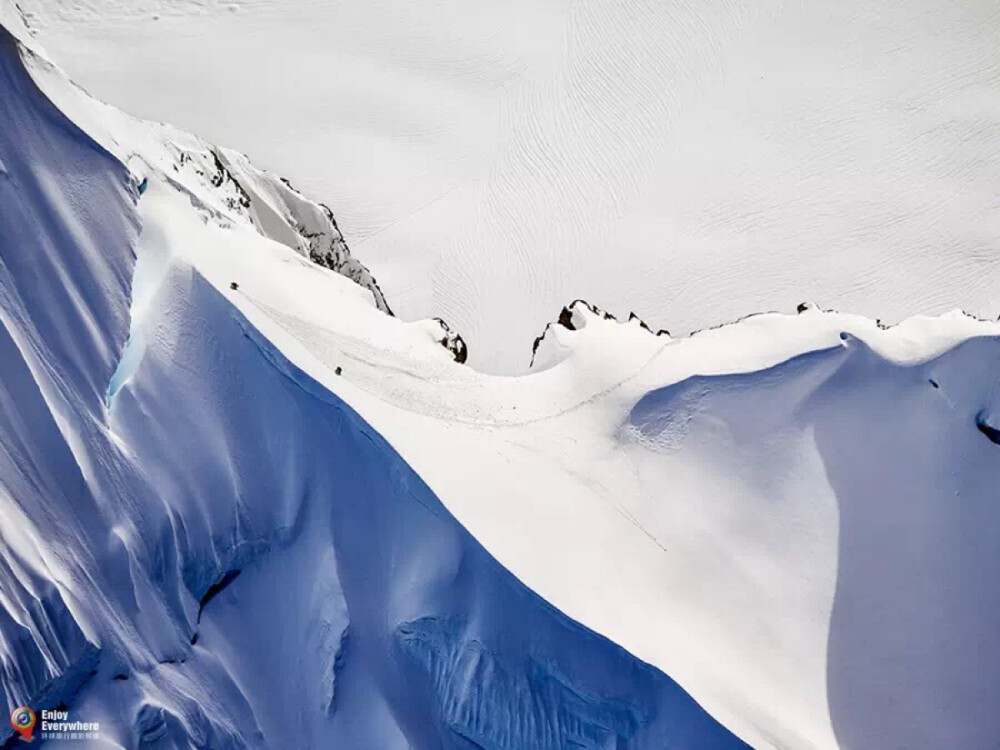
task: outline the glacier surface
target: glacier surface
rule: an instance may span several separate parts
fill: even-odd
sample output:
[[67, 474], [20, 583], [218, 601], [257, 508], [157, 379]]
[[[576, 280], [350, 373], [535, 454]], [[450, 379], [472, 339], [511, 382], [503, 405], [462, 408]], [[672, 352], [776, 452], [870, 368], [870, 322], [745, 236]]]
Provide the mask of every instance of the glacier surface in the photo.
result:
[[1, 678], [7, 701], [67, 706], [106, 727], [105, 746], [214, 747], [528, 748], [751, 747], [990, 748], [1000, 732], [993, 704], [1000, 682], [998, 603], [989, 579], [997, 561], [995, 493], [1000, 465], [995, 377], [1000, 326], [959, 313], [908, 319], [896, 326], [804, 305], [796, 315], [760, 314], [682, 339], [580, 301], [567, 305], [536, 341], [529, 375], [499, 378], [456, 363], [458, 343], [444, 322], [395, 319], [372, 274], [348, 250], [331, 212], [234, 152], [169, 126], [132, 119], [73, 87], [22, 25], [13, 6], [0, 0], [0, 20], [19, 41], [4, 36], [0, 133], [0, 338]]
[[3, 526], [0, 626], [3, 665], [0, 681], [9, 705], [64, 706], [103, 725], [102, 745], [131, 748], [248, 747], [461, 748], [532, 750], [744, 746], [667, 676], [557, 611], [506, 571], [464, 529], [391, 447], [343, 401], [296, 368], [196, 271], [141, 253], [138, 183], [126, 168], [57, 111], [28, 78], [13, 38], [4, 31], [0, 45], [0, 89], [3, 93], [0, 259], [2, 390], [0, 417]]
[[991, 319], [1000, 314], [995, 197], [1000, 186], [1000, 24], [994, 2], [854, 0], [717, 0], [551, 0], [408, 2], [404, 0], [20, 0], [41, 40], [74, 77], [92, 93], [144, 117], [167, 121], [242, 150], [334, 207], [350, 241], [379, 279], [396, 312], [409, 320], [440, 315], [467, 338], [472, 363], [491, 372], [524, 372], [530, 358], [525, 346], [565, 302], [583, 296], [624, 317], [633, 309], [655, 327], [684, 334], [758, 310], [792, 310], [803, 299], [894, 323], [916, 313], [938, 314], [959, 306]]

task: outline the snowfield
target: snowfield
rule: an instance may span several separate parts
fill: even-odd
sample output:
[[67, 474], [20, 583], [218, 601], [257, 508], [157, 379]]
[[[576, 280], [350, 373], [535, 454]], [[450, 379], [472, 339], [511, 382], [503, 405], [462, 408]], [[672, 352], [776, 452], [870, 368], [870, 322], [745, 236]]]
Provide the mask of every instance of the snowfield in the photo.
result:
[[[349, 264], [342, 275], [267, 237], [228, 172], [212, 173], [213, 151], [193, 141], [155, 144], [164, 131], [152, 125], [144, 142], [123, 140], [143, 128], [98, 106], [89, 113], [113, 120], [101, 138], [121, 149], [151, 148], [126, 160], [138, 175], [71, 123], [35, 86], [19, 54], [68, 108], [79, 94], [36, 54], [26, 53], [5, 30], [0, 37], [0, 85], [6, 106], [0, 134], [4, 168], [0, 180], [0, 363], [0, 514], [0, 685], [9, 706], [65, 707], [74, 719], [100, 723], [101, 737], [87, 746], [131, 748], [205, 748], [339, 747], [403, 750], [418, 747], [745, 748], [666, 675], [558, 611], [500, 566], [380, 435], [343, 401], [292, 364], [223, 295], [236, 290], [217, 278], [247, 261], [247, 281], [270, 271], [276, 281], [297, 276], [322, 300], [372, 327], [382, 325], [423, 357], [457, 365], [440, 339], [441, 325], [396, 323]], [[173, 148], [177, 161], [156, 166]], [[205, 273], [192, 261], [205, 256]]]
[[[504, 377], [460, 364], [444, 323], [391, 317], [392, 287], [350, 254], [331, 215], [241, 155], [166, 125], [132, 119], [71, 85], [4, 0], [0, 0], [0, 87], [5, 105], [0, 132], [0, 681], [9, 705], [58, 705], [103, 724], [106, 747], [317, 747], [523, 750], [709, 748], [991, 748], [1000, 732], [994, 702], [1000, 686], [999, 511], [994, 502], [1000, 474], [1000, 325], [957, 312], [913, 317], [888, 328], [866, 317], [803, 306], [797, 314], [761, 314], [681, 338], [581, 301], [560, 298], [524, 337], [536, 300], [529, 284], [503, 305], [468, 310], [487, 326], [509, 323], [531, 371]], [[180, 23], [197, 10], [210, 28], [221, 5], [122, 6], [107, 35], [162, 10], [158, 24]], [[105, 12], [104, 2], [51, 6], [73, 24]], [[658, 26], [629, 6], [639, 46]], [[246, 4], [226, 13], [257, 18], [275, 6]], [[540, 264], [537, 277], [557, 286], [573, 281]], [[414, 222], [443, 223], [426, 212], [403, 223], [419, 248]], [[379, 256], [375, 234], [361, 245], [365, 261]], [[980, 270], [970, 298], [996, 280]], [[740, 28], [760, 22], [759, 11], [737, 15]], [[900, 284], [933, 282], [898, 269]], [[507, 344], [485, 337], [500, 364]], [[624, 256], [609, 255], [616, 268], [634, 268]], [[873, 277], [880, 304], [892, 295]]]
[[914, 314], [937, 314], [959, 307], [990, 319], [999, 315], [997, 189], [1000, 184], [1000, 21], [996, 4], [917, 0], [901, 3], [848, 0], [694, 2], [649, 0], [560, 2], [273, 0], [20, 0], [43, 44], [86, 90], [135, 114], [176, 124], [242, 151], [335, 209], [343, 228], [405, 320], [441, 316], [465, 337], [478, 370], [523, 374], [529, 361], [525, 346], [568, 300], [583, 296], [622, 316], [633, 310], [653, 325], [679, 334], [730, 321], [757, 309], [791, 311], [803, 299], [893, 323]]

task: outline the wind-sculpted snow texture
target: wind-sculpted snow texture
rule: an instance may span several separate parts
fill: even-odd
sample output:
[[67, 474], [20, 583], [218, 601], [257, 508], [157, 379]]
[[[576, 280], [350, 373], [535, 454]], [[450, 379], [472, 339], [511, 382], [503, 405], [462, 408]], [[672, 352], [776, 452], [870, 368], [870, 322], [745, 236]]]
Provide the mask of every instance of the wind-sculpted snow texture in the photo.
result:
[[105, 740], [127, 748], [244, 747], [503, 750], [734, 748], [745, 746], [664, 674], [570, 619], [527, 589], [478, 544], [383, 438], [335, 395], [295, 367], [192, 267], [169, 264], [144, 307], [141, 323], [129, 320], [140, 194], [133, 175], [51, 106], [26, 75], [13, 40], [4, 31], [0, 40], [0, 160], [0, 367], [0, 510], [2, 517], [0, 556], [0, 684], [9, 703], [45, 708], [62, 703], [88, 720], [101, 722]]
[[[101, 580], [120, 561], [112, 554], [90, 559], [86, 542], [108, 532], [100, 517], [108, 499], [94, 493], [92, 442], [106, 443], [102, 427], [93, 415], [101, 411], [104, 389], [128, 326], [128, 285], [132, 269], [130, 248], [137, 231], [126, 171], [43, 99], [21, 66], [14, 40], [0, 27], [0, 95], [4, 106], [0, 125], [0, 469], [0, 592], [1, 688], [10, 708], [37, 699], [53, 706], [70, 695], [96, 667], [99, 640], [81, 615], [73, 578], [86, 575]], [[86, 611], [103, 607], [99, 596], [86, 603]]]
[[[830, 713], [838, 742], [844, 748], [989, 748], [1000, 734], [1000, 722], [994, 709], [1000, 686], [1000, 593], [993, 573], [1000, 562], [1000, 511], [995, 502], [1000, 479], [1000, 450], [976, 425], [996, 416], [1000, 398], [995, 373], [1000, 365], [1000, 340], [992, 336], [970, 339], [941, 357], [917, 366], [895, 366], [846, 333], [844, 346], [803, 355], [761, 372], [689, 379], [645, 395], [632, 410], [624, 432], [641, 478], [649, 486], [677, 471], [676, 457], [743, 485], [745, 492], [765, 492], [774, 504], [787, 504], [796, 487], [822, 485], [808, 476], [821, 472], [835, 495], [839, 514], [838, 573], [828, 638], [827, 685]], [[785, 457], [775, 472], [774, 453]], [[791, 520], [797, 515], [789, 508], [782, 515]], [[768, 575], [764, 566], [752, 575]]]
[[[736, 736], [758, 748], [990, 749], [996, 747], [1000, 602], [991, 579], [999, 561], [995, 502], [1000, 456], [996, 378], [1000, 325], [961, 314], [911, 318], [895, 326], [802, 304], [798, 314], [759, 314], [682, 339], [577, 299], [519, 344], [534, 357], [530, 376], [498, 378], [455, 363], [467, 354], [461, 337], [440, 319], [408, 323], [390, 315], [372, 276], [348, 253], [330, 212], [238, 154], [167, 125], [135, 120], [73, 87], [1, 0], [0, 23], [13, 25], [22, 49], [3, 36], [0, 95], [0, 685], [9, 704], [68, 705], [79, 718], [101, 721], [105, 740], [120, 747], [342, 747], [363, 750], [556, 750], [741, 746]], [[192, 0], [175, 8], [216, 7], [213, 0]]]
[[802, 299], [892, 322], [960, 307], [990, 319], [1000, 313], [1000, 267], [995, 197], [1000, 191], [1000, 75], [997, 3], [941, 0], [713, 0], [439, 0], [434, 3], [291, 0], [20, 0], [42, 41], [81, 86], [137, 115], [168, 121], [244, 151], [334, 208], [348, 241], [375, 273], [397, 313], [406, 319], [441, 315], [466, 338], [475, 368], [522, 373], [531, 357], [525, 346], [564, 303], [581, 296], [622, 317], [633, 309], [652, 326], [684, 334], [764, 309], [793, 309]]

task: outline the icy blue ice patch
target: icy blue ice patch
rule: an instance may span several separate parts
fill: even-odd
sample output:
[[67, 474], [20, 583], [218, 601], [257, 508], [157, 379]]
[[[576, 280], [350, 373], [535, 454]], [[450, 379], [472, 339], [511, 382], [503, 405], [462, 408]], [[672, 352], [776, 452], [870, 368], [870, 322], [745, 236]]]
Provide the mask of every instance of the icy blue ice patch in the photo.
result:
[[126, 342], [121, 357], [108, 385], [107, 398], [110, 402], [132, 375], [140, 362], [145, 348], [145, 340], [141, 332], [133, 329]]

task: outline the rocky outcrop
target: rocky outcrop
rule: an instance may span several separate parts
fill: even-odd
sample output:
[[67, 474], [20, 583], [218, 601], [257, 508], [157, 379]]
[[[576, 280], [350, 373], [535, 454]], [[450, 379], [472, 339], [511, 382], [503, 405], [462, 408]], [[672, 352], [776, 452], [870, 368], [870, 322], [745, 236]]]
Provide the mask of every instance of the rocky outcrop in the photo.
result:
[[[568, 305], [562, 308], [556, 320], [548, 323], [543, 331], [534, 341], [532, 347], [532, 356], [529, 368], [535, 367], [537, 361], [541, 358], [540, 353], [555, 327], [560, 327], [572, 331], [580, 330], [586, 327], [588, 316], [610, 321], [621, 322], [616, 316], [583, 299], [576, 299]], [[653, 336], [670, 336], [669, 331], [662, 329], [655, 332], [640, 318], [632, 311], [626, 323], [636, 322], [638, 326]]]
[[227, 180], [232, 180], [246, 198], [245, 208], [252, 223], [261, 234], [284, 244], [315, 262], [348, 278], [372, 293], [376, 306], [388, 315], [393, 314], [375, 278], [365, 265], [353, 257], [332, 212], [327, 206], [310, 200], [294, 189], [287, 180], [254, 167], [244, 155], [227, 149], [213, 150], [220, 176], [217, 180], [220, 185]]

